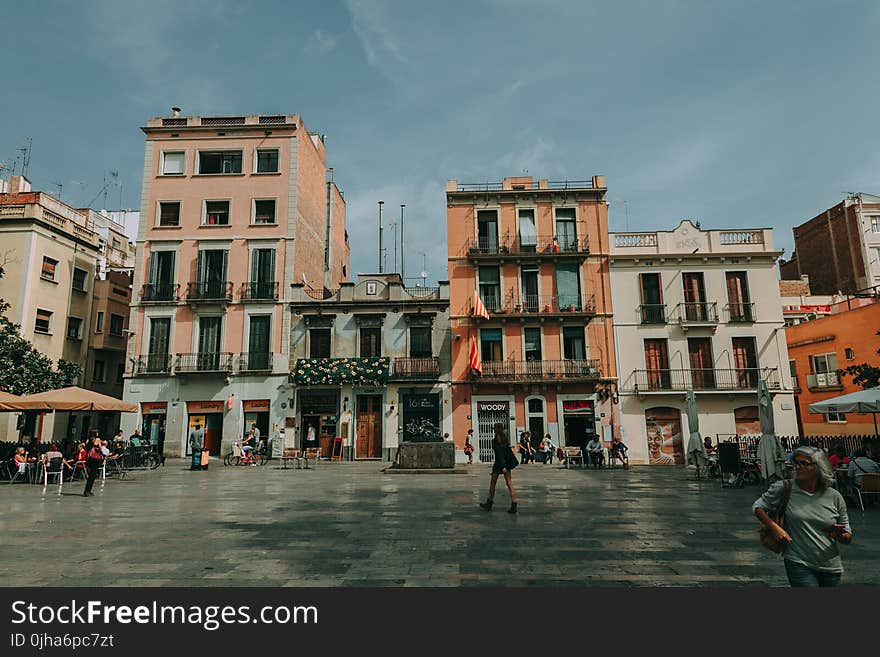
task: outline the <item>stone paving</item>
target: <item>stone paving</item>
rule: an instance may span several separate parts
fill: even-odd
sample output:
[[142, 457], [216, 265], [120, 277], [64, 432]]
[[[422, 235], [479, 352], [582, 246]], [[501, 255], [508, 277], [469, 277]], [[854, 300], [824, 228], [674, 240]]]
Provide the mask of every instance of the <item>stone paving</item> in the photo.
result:
[[[381, 473], [387, 462], [321, 463], [312, 470], [282, 470], [275, 466], [226, 468], [214, 461], [209, 471], [189, 472], [184, 461], [170, 461], [158, 471], [133, 473], [124, 481], [97, 482], [93, 499], [81, 497], [82, 482], [63, 488], [0, 484], [0, 581], [6, 586], [564, 586], [786, 586], [781, 560], [759, 546], [751, 504], [761, 491], [755, 487], [722, 490], [718, 481], [696, 482], [683, 467], [646, 467], [597, 471], [528, 464], [513, 472], [520, 500], [520, 514], [507, 514], [508, 496], [500, 481], [494, 510], [488, 513], [476, 506], [487, 494], [489, 466], [471, 465], [464, 475], [390, 475]], [[880, 505], [862, 512], [850, 507], [855, 543], [844, 548], [845, 584], [880, 584]]]

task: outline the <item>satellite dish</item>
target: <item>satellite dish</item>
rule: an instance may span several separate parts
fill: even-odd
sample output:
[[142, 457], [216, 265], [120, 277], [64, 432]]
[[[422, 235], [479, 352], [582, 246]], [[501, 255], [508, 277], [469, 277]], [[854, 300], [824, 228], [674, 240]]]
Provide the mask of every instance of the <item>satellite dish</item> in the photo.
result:
[[422, 278], [426, 278], [427, 276], [427, 272], [423, 271], [420, 274], [420, 275]]

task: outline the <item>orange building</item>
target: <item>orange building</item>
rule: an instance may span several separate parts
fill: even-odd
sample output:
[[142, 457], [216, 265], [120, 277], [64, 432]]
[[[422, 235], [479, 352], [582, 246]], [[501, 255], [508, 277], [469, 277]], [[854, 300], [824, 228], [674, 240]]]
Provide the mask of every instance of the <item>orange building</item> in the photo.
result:
[[[529, 177], [507, 178], [496, 184], [464, 185], [450, 180], [447, 185], [447, 214], [453, 402], [453, 436], [460, 451], [468, 428], [474, 428], [480, 461], [492, 459], [493, 424], [500, 422], [507, 427], [512, 443], [523, 429], [531, 432], [534, 445], [549, 432], [555, 445], [583, 445], [596, 434], [609, 443], [619, 421], [616, 409], [616, 378], [610, 286], [606, 191], [604, 176], [594, 176], [591, 181], [561, 182], [536, 181]], [[485, 307], [487, 318], [474, 315], [477, 296]], [[470, 367], [471, 356], [478, 356], [480, 368]]]
[[880, 304], [872, 303], [786, 328], [786, 338], [794, 386], [800, 433], [804, 436], [837, 435], [866, 435], [875, 433], [871, 414], [814, 414], [809, 412], [809, 404], [861, 390], [848, 375], [840, 376], [838, 371], [852, 365], [867, 363], [873, 366], [880, 366], [878, 351], [880, 347]]

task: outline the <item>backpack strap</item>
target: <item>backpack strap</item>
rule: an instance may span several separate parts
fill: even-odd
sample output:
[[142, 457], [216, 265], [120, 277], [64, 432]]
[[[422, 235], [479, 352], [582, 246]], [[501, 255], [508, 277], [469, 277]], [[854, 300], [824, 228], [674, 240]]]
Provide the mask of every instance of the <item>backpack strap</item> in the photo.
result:
[[776, 522], [781, 528], [784, 524], [784, 516], [791, 496], [792, 488], [792, 484], [790, 480], [785, 480], [783, 486], [783, 495], [776, 513]]

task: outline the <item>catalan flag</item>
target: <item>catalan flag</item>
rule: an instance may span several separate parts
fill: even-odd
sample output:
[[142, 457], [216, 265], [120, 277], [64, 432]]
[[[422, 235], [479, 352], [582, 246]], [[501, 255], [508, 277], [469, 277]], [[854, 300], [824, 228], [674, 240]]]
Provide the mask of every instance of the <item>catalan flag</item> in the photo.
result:
[[479, 291], [475, 288], [475, 299], [473, 311], [473, 315], [476, 317], [482, 317], [489, 320], [489, 314], [485, 306], [480, 297]]
[[470, 353], [469, 358], [469, 364], [472, 370], [482, 374], [482, 367], [475, 337], [471, 337]]

